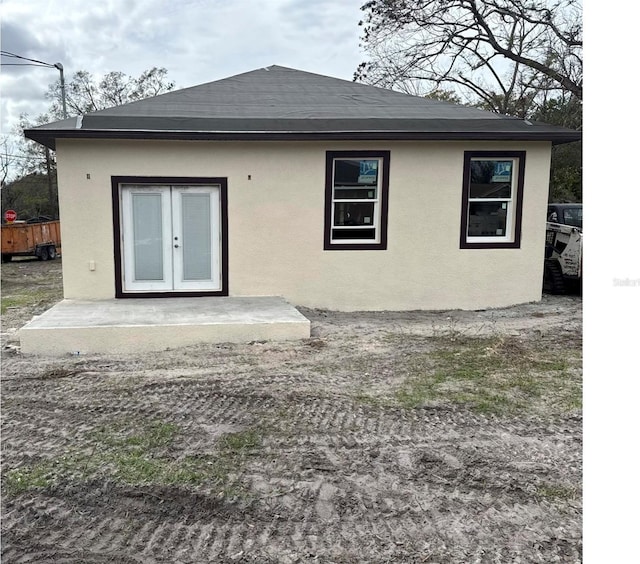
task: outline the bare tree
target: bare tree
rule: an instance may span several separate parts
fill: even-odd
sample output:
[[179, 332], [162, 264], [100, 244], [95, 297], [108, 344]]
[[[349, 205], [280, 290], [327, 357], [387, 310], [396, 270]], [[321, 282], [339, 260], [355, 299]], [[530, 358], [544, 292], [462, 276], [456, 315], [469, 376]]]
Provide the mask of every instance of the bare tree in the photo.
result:
[[14, 137], [17, 141], [15, 146], [17, 154], [16, 159], [13, 164], [13, 176], [24, 176], [35, 173], [45, 174], [47, 170], [46, 162], [47, 156], [46, 157], [47, 150], [44, 146], [24, 138], [23, 133], [24, 130], [42, 125], [52, 121], [50, 114], [42, 114], [38, 116], [33, 120], [29, 118], [28, 114], [22, 113], [19, 119], [13, 130]]
[[[167, 80], [167, 69], [155, 67], [144, 71], [138, 78], [127, 76], [121, 72], [111, 72], [97, 79], [87, 71], [77, 71], [65, 87], [68, 116], [76, 116], [143, 99], [170, 91], [174, 88], [175, 82]], [[22, 114], [14, 132], [18, 140], [20, 161], [14, 164], [14, 176], [22, 176], [36, 172], [45, 173], [51, 167], [55, 167], [55, 155], [47, 155], [47, 150], [37, 143], [24, 139], [23, 130], [58, 120], [63, 119], [61, 85], [58, 81], [49, 84], [45, 97], [51, 101], [48, 112], [31, 119], [27, 114]]]
[[15, 153], [16, 149], [11, 142], [10, 138], [6, 135], [2, 135], [2, 138], [0, 142], [0, 187], [4, 188], [6, 184], [11, 170], [15, 165], [18, 156]]
[[497, 112], [525, 117], [540, 99], [547, 100], [559, 93], [569, 93], [578, 100], [582, 100], [582, 6], [578, 0], [370, 0], [360, 8], [366, 13], [362, 40], [369, 59], [358, 67], [354, 78], [367, 83], [394, 88], [410, 93], [427, 93], [433, 91], [452, 90], [458, 93], [468, 102]]
[[[77, 71], [66, 85], [66, 93], [67, 111], [69, 116], [76, 116], [143, 99], [170, 91], [175, 87], [175, 82], [167, 80], [167, 69], [155, 67], [145, 71], [138, 77], [128, 76], [121, 72], [110, 72], [98, 79], [86, 71]], [[51, 102], [48, 112], [33, 119], [25, 114], [21, 115], [13, 133], [16, 140], [13, 152], [15, 158], [11, 160], [2, 157], [2, 176], [7, 180], [30, 176], [39, 181], [46, 178], [46, 186], [42, 190], [47, 190], [51, 208], [55, 209], [54, 179], [56, 171], [55, 153], [33, 141], [25, 139], [23, 134], [24, 130], [58, 120], [63, 119], [61, 84], [57, 81], [50, 84], [45, 96]]]
[[[67, 108], [69, 115], [81, 115], [100, 110], [155, 96], [172, 90], [175, 86], [175, 82], [167, 80], [167, 69], [154, 67], [146, 70], [138, 77], [127, 76], [123, 72], [117, 71], [110, 72], [97, 80], [90, 72], [80, 71], [76, 72], [66, 86], [66, 96]], [[62, 119], [62, 96], [60, 84], [56, 82], [49, 85], [46, 96], [51, 102], [49, 113], [53, 118]]]

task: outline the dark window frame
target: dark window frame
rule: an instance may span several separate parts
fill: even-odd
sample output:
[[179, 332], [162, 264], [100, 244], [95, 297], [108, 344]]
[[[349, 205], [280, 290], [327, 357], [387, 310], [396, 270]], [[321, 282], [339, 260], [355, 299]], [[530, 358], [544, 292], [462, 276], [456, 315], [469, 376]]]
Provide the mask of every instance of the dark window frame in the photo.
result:
[[[115, 297], [120, 299], [133, 298], [199, 297], [212, 296], [229, 296], [229, 264], [228, 241], [228, 183], [226, 177], [184, 177], [128, 176], [111, 176], [112, 196], [115, 286]], [[122, 263], [121, 212], [120, 187], [123, 184], [176, 185], [220, 185], [221, 229], [221, 260], [220, 264], [222, 281], [221, 290], [213, 291], [186, 291], [182, 290], [166, 292], [151, 291], [147, 292], [124, 292]]]
[[[390, 160], [390, 150], [349, 150], [347, 151], [326, 151], [325, 183], [325, 206], [324, 229], [324, 250], [387, 250], [387, 242], [388, 204]], [[369, 243], [363, 241], [355, 243], [342, 243], [332, 240], [332, 207], [334, 199], [334, 187], [333, 183], [334, 163], [335, 159], [374, 159], [381, 159], [382, 163], [381, 172], [379, 201], [380, 211], [379, 237], [377, 241]]]
[[[460, 249], [510, 249], [521, 248], [521, 234], [525, 171], [526, 151], [464, 151], [464, 158], [460, 234]], [[517, 159], [517, 174], [515, 190], [515, 208], [513, 212], [514, 232], [513, 241], [477, 242], [469, 241], [467, 236], [468, 230], [469, 193], [471, 174], [471, 160], [480, 158], [488, 160], [513, 159]]]

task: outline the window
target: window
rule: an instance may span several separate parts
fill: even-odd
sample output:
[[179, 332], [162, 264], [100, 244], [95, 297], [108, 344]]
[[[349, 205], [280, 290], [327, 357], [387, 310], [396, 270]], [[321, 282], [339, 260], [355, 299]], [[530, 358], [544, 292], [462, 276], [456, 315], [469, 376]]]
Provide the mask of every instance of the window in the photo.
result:
[[460, 248], [519, 248], [525, 156], [525, 152], [465, 152], [464, 158], [462, 212]]
[[344, 151], [338, 152], [328, 151], [326, 159], [325, 222], [324, 250], [357, 250], [372, 249], [385, 250], [387, 243], [387, 208], [389, 165], [390, 151]]

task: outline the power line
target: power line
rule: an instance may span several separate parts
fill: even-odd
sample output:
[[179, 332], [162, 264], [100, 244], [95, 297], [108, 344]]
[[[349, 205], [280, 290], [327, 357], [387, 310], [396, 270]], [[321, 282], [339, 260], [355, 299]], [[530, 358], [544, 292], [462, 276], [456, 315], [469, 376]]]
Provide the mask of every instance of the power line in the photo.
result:
[[43, 65], [31, 63], [0, 63], [1, 66], [43, 66]]
[[63, 117], [67, 119], [66, 96], [65, 92], [64, 69], [62, 63], [49, 63], [35, 59], [28, 58], [8, 51], [0, 50], [0, 55], [11, 58], [16, 58], [21, 60], [30, 61], [30, 63], [7, 63], [7, 65], [22, 65], [43, 66], [49, 68], [56, 68], [60, 73], [60, 86], [62, 93], [62, 105]]
[[53, 68], [58, 68], [54, 64], [48, 63], [38, 60], [29, 58], [6, 51], [0, 51], [0, 55], [30, 61], [33, 63], [37, 63], [41, 65]]
[[14, 154], [0, 153], [0, 158], [7, 158], [7, 157], [23, 159], [28, 160], [41, 160], [42, 157], [35, 156], [31, 156], [19, 155]]

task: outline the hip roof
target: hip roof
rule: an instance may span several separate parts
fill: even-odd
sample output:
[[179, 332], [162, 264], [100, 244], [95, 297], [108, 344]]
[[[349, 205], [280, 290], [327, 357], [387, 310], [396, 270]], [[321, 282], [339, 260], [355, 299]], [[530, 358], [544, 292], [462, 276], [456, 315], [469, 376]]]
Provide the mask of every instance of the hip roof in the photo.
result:
[[201, 85], [174, 91], [154, 97], [25, 130], [25, 136], [55, 150], [55, 140], [60, 138], [250, 140], [320, 140], [324, 139], [359, 140], [466, 140], [537, 140], [563, 143], [581, 139], [581, 132], [538, 122], [534, 122], [468, 107], [274, 65]]

